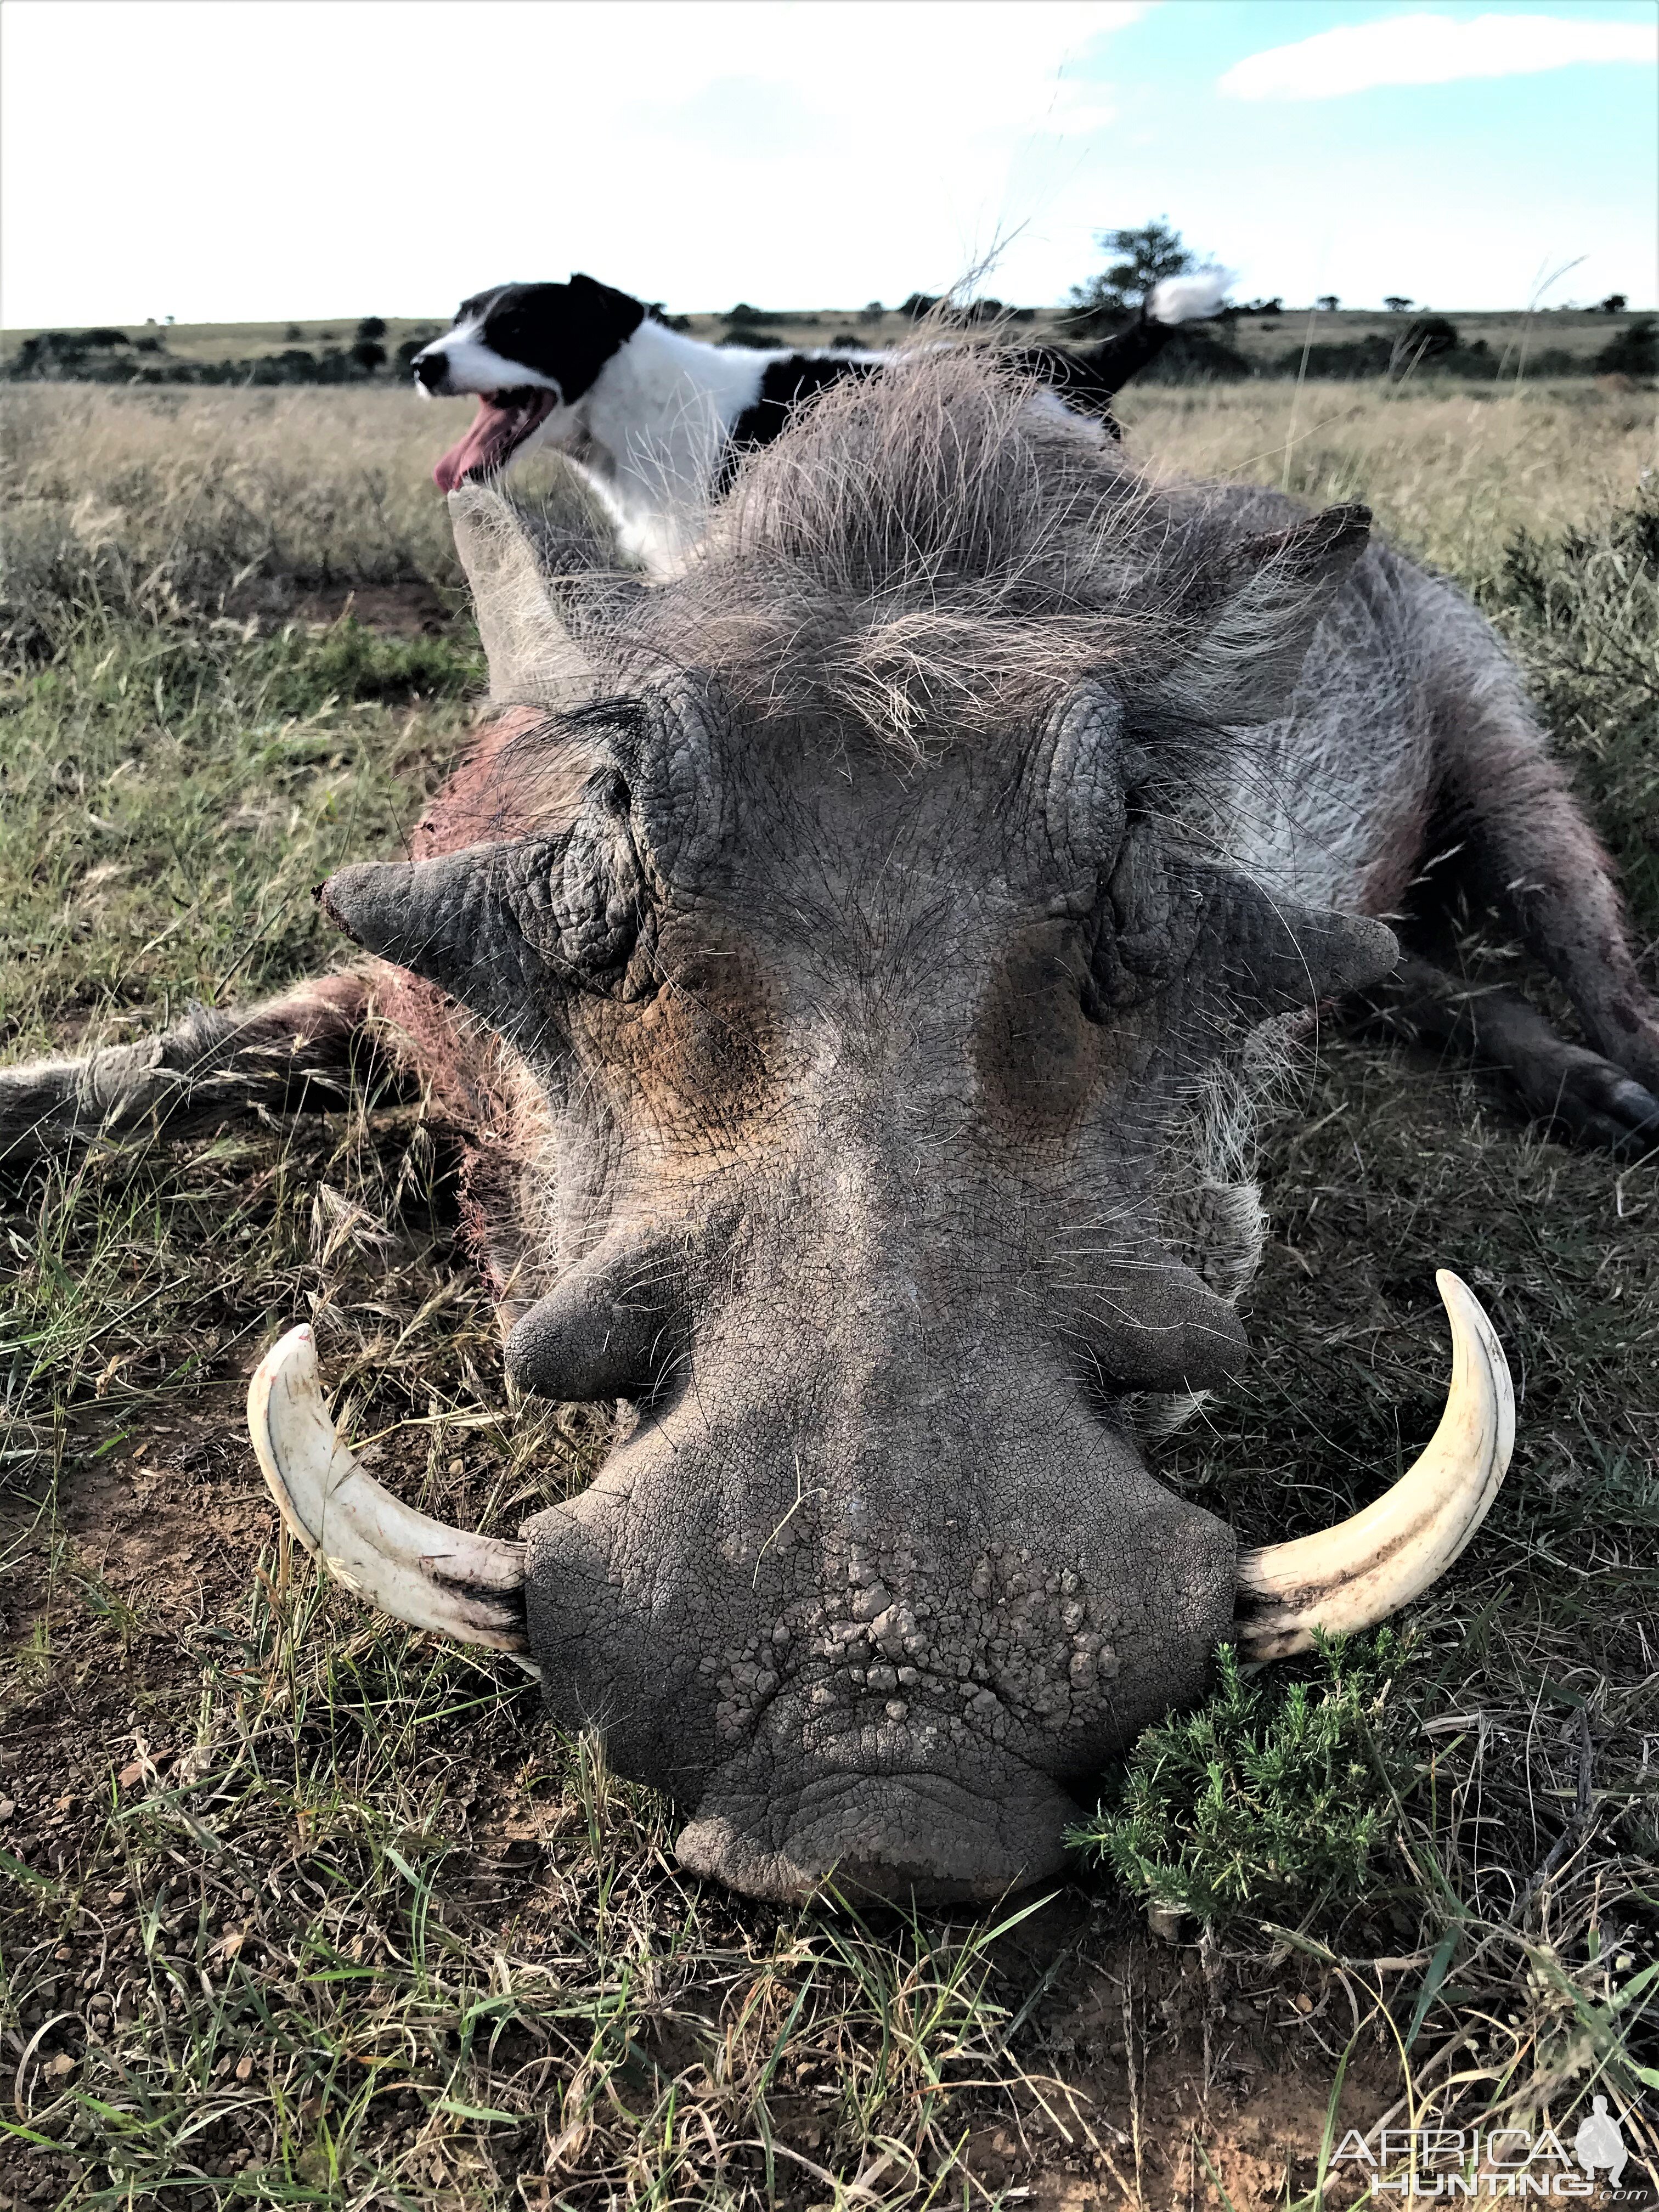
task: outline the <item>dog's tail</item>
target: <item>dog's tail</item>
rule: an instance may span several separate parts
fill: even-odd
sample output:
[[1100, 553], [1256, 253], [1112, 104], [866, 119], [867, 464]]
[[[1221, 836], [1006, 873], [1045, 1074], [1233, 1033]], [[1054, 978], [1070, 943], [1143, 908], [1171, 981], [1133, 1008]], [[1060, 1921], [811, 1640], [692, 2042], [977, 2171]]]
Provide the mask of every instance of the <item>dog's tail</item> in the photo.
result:
[[1173, 329], [1185, 323], [1212, 318], [1221, 307], [1232, 280], [1231, 271], [1212, 267], [1187, 275], [1163, 278], [1152, 290], [1137, 320], [1123, 331], [1079, 351], [1079, 356], [1106, 390], [1115, 392], [1160, 355]]
[[1233, 280], [1232, 271], [1212, 266], [1187, 274], [1163, 278], [1153, 289], [1147, 303], [1147, 313], [1152, 319], [1167, 326], [1211, 317], [1220, 308]]

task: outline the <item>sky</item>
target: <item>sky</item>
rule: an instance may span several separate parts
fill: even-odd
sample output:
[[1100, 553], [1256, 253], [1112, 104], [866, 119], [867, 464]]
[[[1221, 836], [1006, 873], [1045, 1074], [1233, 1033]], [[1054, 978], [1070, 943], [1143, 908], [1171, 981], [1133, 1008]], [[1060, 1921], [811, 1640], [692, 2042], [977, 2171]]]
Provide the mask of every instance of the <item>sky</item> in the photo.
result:
[[1613, 289], [1653, 306], [1659, 233], [1659, 6], [1655, 0], [5, 0], [0, 9], [0, 319], [8, 326], [449, 314], [462, 296], [499, 281], [562, 279], [575, 268], [672, 308], [850, 306], [950, 288], [984, 264], [976, 289], [1024, 305], [1055, 302], [1102, 264], [1098, 232], [1162, 216], [1235, 275], [1235, 295], [1373, 306], [1392, 292], [1445, 311], [1595, 301]]

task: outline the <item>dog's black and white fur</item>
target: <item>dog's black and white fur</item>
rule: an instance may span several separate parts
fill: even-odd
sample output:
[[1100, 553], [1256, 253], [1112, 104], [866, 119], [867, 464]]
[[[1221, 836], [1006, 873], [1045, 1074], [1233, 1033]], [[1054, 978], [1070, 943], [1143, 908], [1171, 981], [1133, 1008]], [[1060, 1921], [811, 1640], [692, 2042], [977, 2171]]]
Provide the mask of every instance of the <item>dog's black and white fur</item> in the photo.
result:
[[[635, 298], [578, 273], [568, 283], [506, 284], [465, 301], [450, 331], [415, 356], [416, 386], [425, 395], [478, 394], [482, 404], [471, 430], [438, 464], [434, 477], [446, 491], [477, 474], [497, 471], [530, 445], [553, 444], [575, 460], [615, 517], [623, 548], [658, 574], [673, 570], [699, 535], [708, 501], [726, 486], [741, 453], [776, 436], [794, 409], [828, 383], [874, 371], [896, 356], [880, 350], [766, 350], [710, 345], [670, 329]], [[1121, 386], [1157, 355], [1176, 325], [1214, 313], [1227, 287], [1225, 271], [1164, 280], [1133, 326], [1090, 349], [1028, 348], [1011, 356], [1015, 366], [1041, 380], [1068, 410], [1098, 421], [1105, 434], [1118, 435], [1110, 403]]]

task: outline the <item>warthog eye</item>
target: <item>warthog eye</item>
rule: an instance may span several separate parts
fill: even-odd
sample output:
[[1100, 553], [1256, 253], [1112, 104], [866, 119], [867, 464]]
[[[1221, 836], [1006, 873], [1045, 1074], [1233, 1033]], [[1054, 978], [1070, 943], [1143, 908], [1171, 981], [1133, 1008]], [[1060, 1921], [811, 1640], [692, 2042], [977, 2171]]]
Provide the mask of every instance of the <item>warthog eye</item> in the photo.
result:
[[1131, 823], [1097, 910], [1095, 938], [1085, 992], [1085, 1011], [1091, 1020], [1104, 1021], [1115, 1011], [1142, 1003], [1185, 969], [1197, 945], [1203, 921], [1206, 891], [1194, 871], [1170, 860], [1152, 825], [1143, 820]]
[[654, 938], [654, 911], [631, 831], [629, 793], [620, 775], [605, 776], [568, 832], [496, 849], [489, 868], [489, 933], [497, 935], [513, 929], [550, 974], [586, 992], [628, 999], [641, 998], [655, 989], [657, 978], [643, 951]]

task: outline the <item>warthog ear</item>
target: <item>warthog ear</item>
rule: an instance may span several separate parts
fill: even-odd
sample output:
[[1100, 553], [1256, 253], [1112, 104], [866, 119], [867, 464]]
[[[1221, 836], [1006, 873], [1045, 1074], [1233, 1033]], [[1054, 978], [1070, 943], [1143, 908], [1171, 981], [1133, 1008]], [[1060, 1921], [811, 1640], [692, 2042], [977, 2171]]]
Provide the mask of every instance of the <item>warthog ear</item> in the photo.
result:
[[1170, 859], [1155, 825], [1143, 821], [1130, 826], [1106, 890], [1103, 928], [1094, 945], [1090, 972], [1094, 1003], [1102, 1011], [1135, 1006], [1183, 975], [1202, 1004], [1218, 992], [1235, 1016], [1251, 1024], [1364, 988], [1391, 971], [1398, 959], [1398, 941], [1387, 925], [1370, 918], [1305, 906], [1231, 870]]
[[[595, 520], [572, 506], [573, 520], [532, 518], [486, 485], [465, 484], [447, 496], [457, 550], [469, 580], [489, 669], [491, 699], [500, 704], [526, 702], [565, 708], [592, 696], [596, 680], [580, 641], [577, 615], [581, 586], [599, 582], [615, 550], [599, 535]], [[605, 580], [624, 588], [623, 579]]]
[[654, 988], [646, 888], [629, 833], [624, 789], [615, 777], [597, 781], [581, 816], [563, 833], [469, 848], [423, 862], [354, 864], [338, 870], [317, 892], [325, 912], [366, 950], [425, 977], [509, 1037], [538, 1031], [555, 994], [572, 989], [611, 998], [635, 999]]
[[1390, 972], [1398, 960], [1398, 940], [1386, 924], [1370, 918], [1312, 908], [1279, 897], [1245, 877], [1222, 873], [1211, 896], [1211, 924], [1227, 994], [1249, 1018], [1267, 1018], [1364, 989]]
[[1229, 549], [1223, 568], [1206, 580], [1215, 596], [1200, 620], [1197, 638], [1160, 687], [1165, 702], [1182, 719], [1216, 726], [1260, 724], [1286, 714], [1294, 686], [1315, 632], [1369, 541], [1370, 510], [1358, 505], [1333, 507], [1285, 531], [1244, 538]]

